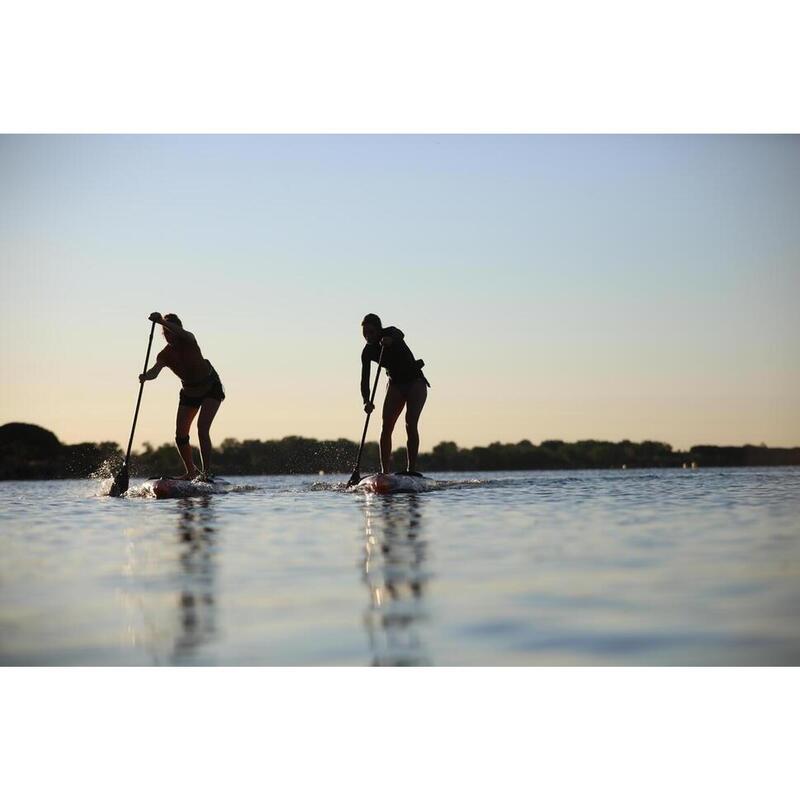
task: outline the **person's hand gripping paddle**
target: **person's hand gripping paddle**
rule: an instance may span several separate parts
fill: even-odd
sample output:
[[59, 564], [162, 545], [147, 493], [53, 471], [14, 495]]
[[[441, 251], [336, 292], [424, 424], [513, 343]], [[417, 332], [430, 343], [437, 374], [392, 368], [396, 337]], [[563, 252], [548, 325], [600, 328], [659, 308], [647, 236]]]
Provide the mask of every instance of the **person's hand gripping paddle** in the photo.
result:
[[[133, 422], [130, 435], [125, 458], [121, 468], [115, 477], [109, 492], [109, 496], [117, 497], [125, 493], [129, 486], [129, 463], [133, 439], [143, 392], [144, 381], [140, 381], [140, 384]], [[148, 365], [156, 322], [153, 321], [149, 337], [143, 373], [146, 373]]]
[[347, 484], [347, 488], [351, 487], [357, 484], [361, 481], [360, 471], [360, 463], [364, 447], [366, 436], [371, 414], [374, 409], [374, 401], [381, 370], [384, 350], [384, 346], [382, 344], [379, 357], [377, 370], [375, 378], [369, 403], [370, 409], [367, 414], [355, 465], [354, 470]]

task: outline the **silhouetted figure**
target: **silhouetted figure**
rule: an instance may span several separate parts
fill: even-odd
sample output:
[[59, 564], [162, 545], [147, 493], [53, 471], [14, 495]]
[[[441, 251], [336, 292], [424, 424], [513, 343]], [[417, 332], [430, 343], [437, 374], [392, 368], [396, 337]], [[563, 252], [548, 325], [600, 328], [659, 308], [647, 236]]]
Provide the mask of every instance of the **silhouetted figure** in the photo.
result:
[[167, 345], [158, 355], [154, 367], [139, 376], [139, 381], [154, 380], [165, 366], [171, 369], [181, 380], [182, 386], [177, 413], [175, 441], [186, 471], [179, 479], [192, 480], [200, 473], [194, 463], [189, 438], [190, 425], [199, 411], [197, 426], [204, 478], [209, 478], [212, 450], [210, 427], [225, 395], [219, 375], [209, 361], [204, 358], [194, 335], [183, 328], [181, 320], [174, 314], [167, 314], [163, 318], [159, 312], [153, 312], [148, 319], [161, 325]]
[[362, 333], [367, 342], [362, 352], [361, 393], [366, 414], [374, 409], [370, 402], [370, 362], [378, 363], [383, 347], [383, 365], [389, 378], [389, 382], [383, 407], [380, 446], [381, 471], [385, 473], [391, 472], [392, 435], [397, 419], [405, 406], [406, 410], [405, 420], [407, 435], [407, 468], [404, 473], [417, 475], [416, 465], [419, 448], [418, 422], [427, 398], [429, 384], [422, 371], [425, 362], [416, 359], [406, 343], [403, 332], [394, 327], [383, 327], [380, 318], [374, 314], [367, 314], [362, 321]]

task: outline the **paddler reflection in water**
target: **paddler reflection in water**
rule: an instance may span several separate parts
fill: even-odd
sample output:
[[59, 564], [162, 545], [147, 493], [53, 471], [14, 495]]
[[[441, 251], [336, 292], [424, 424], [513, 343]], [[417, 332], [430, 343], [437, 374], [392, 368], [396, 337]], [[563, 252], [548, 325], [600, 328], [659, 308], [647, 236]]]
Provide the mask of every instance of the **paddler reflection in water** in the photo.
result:
[[420, 416], [426, 401], [429, 384], [422, 371], [425, 362], [416, 359], [406, 343], [403, 332], [394, 327], [383, 327], [380, 318], [374, 314], [367, 314], [362, 321], [362, 333], [367, 342], [362, 352], [361, 394], [363, 399], [365, 412], [370, 413], [374, 407], [370, 402], [370, 362], [378, 362], [383, 347], [382, 365], [386, 370], [389, 380], [382, 415], [382, 429], [380, 439], [380, 455], [382, 472], [389, 473], [391, 469], [392, 434], [397, 420], [405, 405], [406, 412], [405, 419], [407, 435], [407, 469], [397, 474], [421, 475], [416, 470], [416, 463], [419, 450], [419, 438], [418, 425]]
[[[153, 312], [148, 319], [160, 325], [168, 345], [158, 354], [155, 366], [138, 377], [141, 382], [155, 379], [164, 367], [171, 369], [181, 380], [182, 386], [177, 413], [175, 441], [186, 471], [179, 480], [191, 480], [199, 476], [205, 480], [211, 480], [210, 469], [212, 451], [210, 427], [225, 395], [219, 376], [209, 361], [204, 358], [194, 335], [183, 328], [181, 321], [175, 314], [162, 315], [158, 312]], [[199, 412], [197, 427], [203, 470], [201, 475], [194, 463], [189, 434], [191, 423]]]

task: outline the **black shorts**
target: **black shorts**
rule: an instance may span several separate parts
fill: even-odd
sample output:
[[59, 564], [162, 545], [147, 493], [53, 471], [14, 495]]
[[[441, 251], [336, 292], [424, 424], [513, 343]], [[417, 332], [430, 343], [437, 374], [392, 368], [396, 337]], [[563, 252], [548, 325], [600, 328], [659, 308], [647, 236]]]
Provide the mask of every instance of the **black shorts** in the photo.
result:
[[200, 408], [204, 399], [215, 399], [221, 402], [225, 399], [224, 387], [222, 385], [218, 375], [215, 375], [210, 387], [202, 394], [195, 396], [187, 395], [184, 389], [180, 390], [179, 401], [179, 405], [196, 408]]
[[427, 391], [428, 384], [424, 377], [420, 377], [409, 381], [399, 382], [394, 380], [390, 380], [390, 385], [400, 392], [404, 399], [408, 400], [411, 391], [421, 382]]

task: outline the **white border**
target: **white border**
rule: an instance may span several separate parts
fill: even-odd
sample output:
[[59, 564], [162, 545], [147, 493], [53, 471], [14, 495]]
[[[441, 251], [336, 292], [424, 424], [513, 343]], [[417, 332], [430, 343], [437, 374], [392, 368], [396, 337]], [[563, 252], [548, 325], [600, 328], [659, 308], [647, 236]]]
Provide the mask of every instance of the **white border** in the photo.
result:
[[678, 797], [781, 798], [796, 790], [794, 721], [800, 709], [795, 669], [425, 669], [403, 670], [341, 669], [64, 669], [3, 669], [4, 722], [2, 728], [5, 796], [17, 798], [52, 796], [74, 788], [83, 797], [237, 797], [272, 794], [282, 798], [345, 795], [349, 797], [555, 797], [674, 798]]
[[559, 2], [411, 0], [401, 4], [365, 0], [201, 3], [175, 0], [129, 2], [17, 0], [4, 4], [0, 42], [0, 130], [8, 132], [527, 132], [662, 132], [685, 131], [793, 132], [800, 129], [800, 105], [796, 101], [798, 6], [784, 0], [669, 0], [563, 1]]

